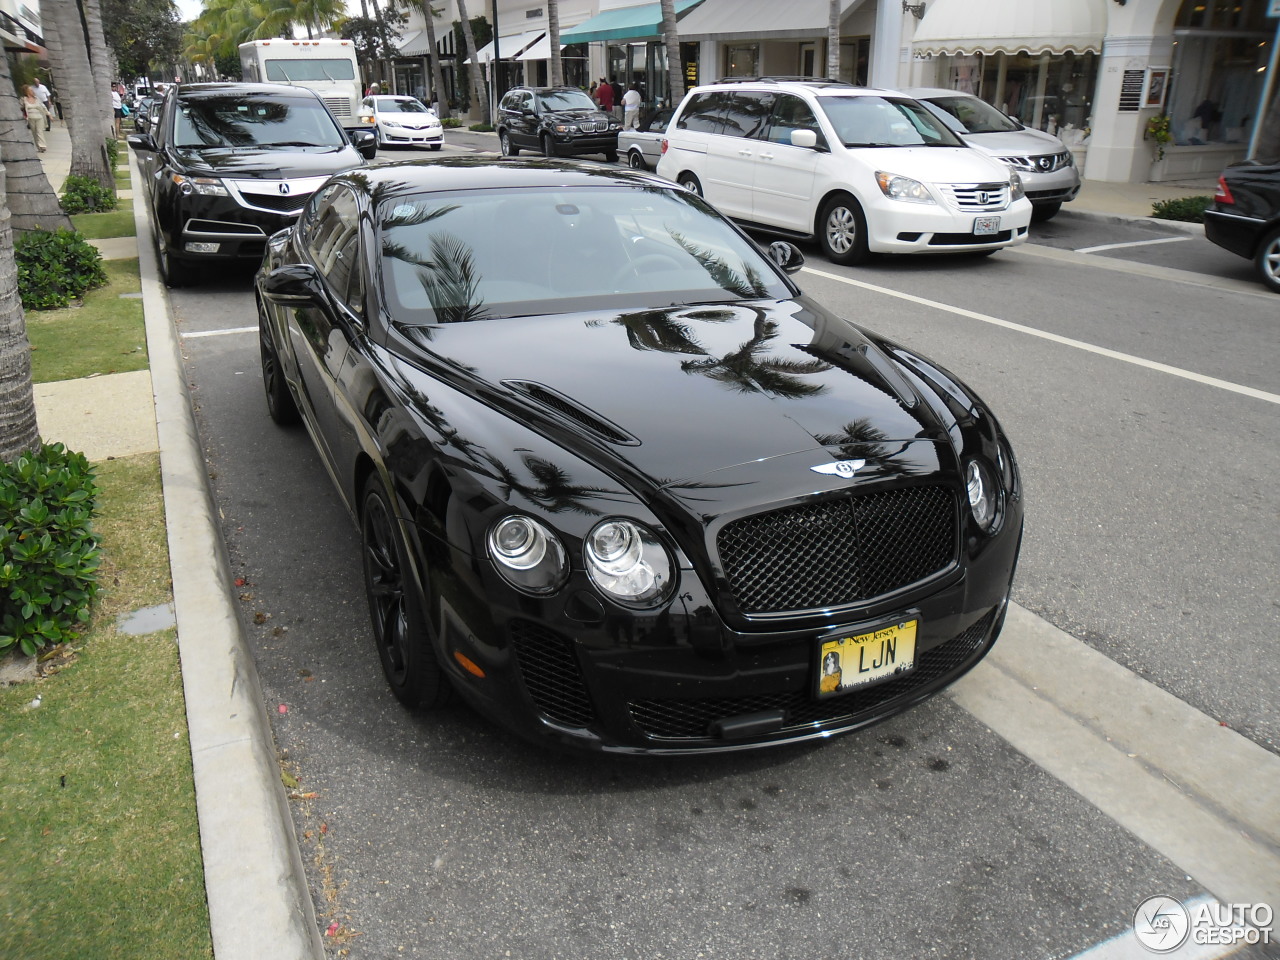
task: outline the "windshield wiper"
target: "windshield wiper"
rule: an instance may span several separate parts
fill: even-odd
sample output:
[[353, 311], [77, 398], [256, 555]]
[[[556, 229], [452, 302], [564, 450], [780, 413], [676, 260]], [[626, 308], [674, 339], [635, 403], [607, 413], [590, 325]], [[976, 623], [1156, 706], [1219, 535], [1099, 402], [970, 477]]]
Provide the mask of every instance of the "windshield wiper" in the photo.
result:
[[330, 147], [335, 144], [319, 144], [311, 142], [301, 141], [279, 141], [275, 142], [260, 143], [253, 145], [259, 147]]

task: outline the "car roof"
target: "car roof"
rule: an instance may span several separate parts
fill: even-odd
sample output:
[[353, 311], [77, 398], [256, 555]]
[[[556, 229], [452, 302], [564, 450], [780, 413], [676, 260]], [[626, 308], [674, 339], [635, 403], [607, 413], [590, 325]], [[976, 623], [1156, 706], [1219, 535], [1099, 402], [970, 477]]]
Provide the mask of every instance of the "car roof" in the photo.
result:
[[754, 77], [750, 78], [726, 78], [696, 87], [691, 92], [706, 92], [748, 88], [754, 90], [780, 90], [792, 92], [807, 92], [815, 96], [907, 96], [896, 89], [857, 86], [840, 81], [833, 81], [820, 78], [771, 77]]
[[975, 95], [964, 91], [937, 87], [905, 87], [900, 91], [906, 95], [918, 99], [941, 97], [964, 97], [974, 99], [981, 99]]
[[352, 182], [362, 193], [377, 193], [382, 197], [442, 191], [496, 189], [519, 187], [597, 187], [602, 186], [659, 187], [678, 191], [675, 184], [654, 174], [571, 160], [521, 159], [469, 156], [454, 156], [439, 158], [411, 160], [359, 168]]
[[307, 88], [284, 84], [211, 82], [209, 83], [183, 84], [177, 87], [177, 97], [182, 98], [204, 98], [258, 96], [277, 98], [284, 97], [301, 97], [309, 99], [319, 99], [318, 94]]

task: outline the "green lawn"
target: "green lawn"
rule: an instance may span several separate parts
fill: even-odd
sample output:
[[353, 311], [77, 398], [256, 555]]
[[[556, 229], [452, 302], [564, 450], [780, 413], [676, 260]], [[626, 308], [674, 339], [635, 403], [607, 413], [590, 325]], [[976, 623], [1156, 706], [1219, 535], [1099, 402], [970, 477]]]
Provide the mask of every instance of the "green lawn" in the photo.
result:
[[121, 295], [141, 292], [136, 259], [104, 261], [109, 284], [85, 294], [83, 305], [48, 311], [28, 311], [26, 315], [27, 334], [32, 346], [33, 381], [45, 382], [144, 369], [148, 367], [142, 300]]
[[136, 235], [132, 200], [126, 199], [120, 200], [117, 210], [99, 213], [72, 215], [72, 222], [75, 229], [88, 239], [96, 239], [122, 237], [131, 237]]

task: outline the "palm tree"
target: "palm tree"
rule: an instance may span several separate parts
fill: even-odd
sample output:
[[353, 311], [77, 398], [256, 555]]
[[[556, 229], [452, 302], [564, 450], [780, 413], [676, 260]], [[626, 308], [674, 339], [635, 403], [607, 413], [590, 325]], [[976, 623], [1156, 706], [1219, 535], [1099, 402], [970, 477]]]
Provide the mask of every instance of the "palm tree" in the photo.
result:
[[114, 190], [114, 177], [108, 163], [101, 111], [101, 92], [94, 79], [80, 12], [74, 0], [54, 0], [44, 6], [48, 14], [45, 23], [47, 33], [56, 32], [58, 39], [58, 53], [55, 60], [54, 44], [48, 47], [52, 72], [58, 83], [64, 113], [72, 143], [72, 155], [69, 173], [93, 179], [107, 189]]
[[11, 217], [11, 229], [21, 232], [36, 229], [55, 230], [59, 228], [72, 229], [70, 219], [62, 209], [40, 162], [11, 81], [8, 58], [0, 55], [0, 161], [7, 169], [7, 203]]
[[428, 0], [424, 0], [422, 6], [430, 50], [430, 58], [432, 73], [432, 86], [439, 108], [439, 116], [443, 119], [451, 116], [451, 112], [444, 88], [443, 71], [441, 67], [434, 22], [434, 18], [438, 15], [438, 11], [433, 8]]
[[[834, 81], [839, 80], [840, 68], [840, 0], [829, 0], [829, 14], [827, 48], [828, 53], [827, 78]], [[883, 9], [880, 15], [888, 15]]]
[[[470, 65], [471, 92], [473, 101], [478, 97], [482, 105], [483, 119], [486, 124], [491, 123], [491, 112], [487, 88], [478, 58], [475, 39], [470, 18], [466, 6], [465, 0], [457, 0], [458, 11], [462, 22], [462, 31]], [[498, 39], [495, 35], [495, 49]]]
[[669, 103], [673, 106], [682, 100], [685, 92], [683, 73], [683, 65], [680, 53], [680, 46], [674, 0], [661, 0], [662, 28], [666, 52], [670, 94]]
[[550, 85], [555, 86], [562, 86], [564, 82], [563, 64], [561, 54], [558, 0], [547, 0], [548, 30], [550, 49]]
[[[105, 41], [99, 0], [78, 0], [87, 40], [87, 46], [99, 109], [103, 124], [103, 140], [115, 137], [114, 111], [112, 106], [111, 85], [116, 79], [115, 61]], [[114, 176], [107, 185], [114, 189]]]
[[[13, 247], [10, 214], [6, 201], [6, 178], [4, 165], [0, 162], [0, 461], [11, 462], [19, 455], [37, 449], [39, 439], [31, 375], [30, 348], [25, 329], [25, 319], [17, 287], [17, 273]], [[7, 98], [9, 94], [7, 87], [1, 95]]]

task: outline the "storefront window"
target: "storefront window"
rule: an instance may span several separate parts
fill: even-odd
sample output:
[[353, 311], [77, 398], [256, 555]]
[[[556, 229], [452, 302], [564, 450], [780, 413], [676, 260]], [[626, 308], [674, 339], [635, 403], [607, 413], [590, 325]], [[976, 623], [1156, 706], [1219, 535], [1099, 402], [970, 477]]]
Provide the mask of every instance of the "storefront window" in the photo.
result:
[[[867, 86], [868, 78], [870, 37], [859, 37], [853, 39], [843, 38], [840, 45], [840, 80], [859, 86]], [[825, 76], [825, 64], [821, 73]]]
[[1251, 135], [1269, 60], [1274, 29], [1266, 18], [1266, 0], [1240, 0], [1226, 7], [1187, 0], [1179, 12], [1174, 33], [1173, 69], [1167, 110], [1175, 144], [1245, 143]]
[[724, 76], [729, 77], [740, 77], [759, 76], [759, 44], [754, 44], [726, 45], [726, 62]]
[[945, 86], [977, 96], [1030, 127], [1063, 136], [1068, 142], [1083, 136], [1090, 123], [1094, 87], [1098, 65], [1095, 53], [1052, 55], [1031, 55], [1024, 52], [1015, 55], [1003, 54], [939, 57], [938, 80]]

